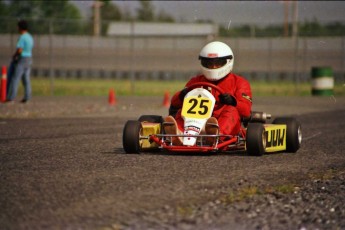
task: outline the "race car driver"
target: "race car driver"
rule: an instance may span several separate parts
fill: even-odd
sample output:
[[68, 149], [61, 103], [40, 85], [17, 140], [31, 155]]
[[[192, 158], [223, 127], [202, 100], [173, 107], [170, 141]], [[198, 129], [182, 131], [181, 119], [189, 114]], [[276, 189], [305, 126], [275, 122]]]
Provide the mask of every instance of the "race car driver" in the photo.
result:
[[[194, 77], [188, 81], [183, 90], [175, 93], [171, 100], [171, 106], [169, 110], [169, 116], [165, 118], [165, 122], [172, 125], [165, 125], [164, 129], [167, 134], [182, 134], [184, 129], [184, 121], [181, 115], [181, 110], [184, 97], [188, 92], [187, 87], [195, 83], [202, 82], [208, 82], [216, 85], [224, 91], [223, 95], [213, 89], [208, 89], [216, 97], [216, 104], [211, 118], [206, 122], [205, 129], [206, 134], [212, 134], [212, 135], [220, 133], [226, 135], [235, 135], [239, 133], [241, 126], [241, 118], [249, 118], [251, 114], [252, 96], [250, 85], [248, 81], [242, 77], [233, 73], [234, 57], [232, 50], [227, 44], [217, 41], [209, 43], [201, 49], [199, 56], [202, 74]], [[174, 145], [182, 145], [182, 139], [179, 137], [173, 137], [172, 141]]]

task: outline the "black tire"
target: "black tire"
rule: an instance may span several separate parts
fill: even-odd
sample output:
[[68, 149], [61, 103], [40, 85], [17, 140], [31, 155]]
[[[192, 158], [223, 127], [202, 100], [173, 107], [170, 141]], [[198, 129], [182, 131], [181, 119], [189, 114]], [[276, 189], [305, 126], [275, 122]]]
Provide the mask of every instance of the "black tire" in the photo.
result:
[[266, 143], [265, 132], [263, 124], [259, 123], [249, 123], [248, 126], [246, 134], [246, 149], [248, 154], [254, 156], [261, 156], [265, 153]]
[[141, 148], [140, 137], [142, 129], [142, 127], [141, 122], [133, 120], [128, 120], [130, 121], [127, 121], [124, 127], [123, 134], [123, 147], [126, 153], [140, 153]]
[[280, 117], [275, 119], [274, 118], [273, 124], [285, 124], [287, 125], [286, 138], [286, 152], [295, 153], [300, 147], [302, 139], [301, 125], [299, 121], [298, 122], [295, 118], [289, 117]]
[[138, 121], [142, 122], [147, 121], [145, 122], [159, 123], [163, 123], [164, 121], [163, 117], [158, 115], [143, 115], [139, 117]]

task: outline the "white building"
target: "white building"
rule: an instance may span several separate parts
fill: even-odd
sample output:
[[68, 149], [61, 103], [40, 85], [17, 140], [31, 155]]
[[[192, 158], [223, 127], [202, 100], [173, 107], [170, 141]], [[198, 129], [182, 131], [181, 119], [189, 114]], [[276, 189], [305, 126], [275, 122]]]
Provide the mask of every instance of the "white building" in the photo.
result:
[[111, 23], [108, 28], [107, 35], [110, 36], [159, 36], [180, 36], [178, 37], [187, 36], [203, 36], [207, 37], [212, 36], [217, 36], [218, 32], [218, 25], [209, 23], [160, 23], [138, 22], [118, 22], [114, 23]]

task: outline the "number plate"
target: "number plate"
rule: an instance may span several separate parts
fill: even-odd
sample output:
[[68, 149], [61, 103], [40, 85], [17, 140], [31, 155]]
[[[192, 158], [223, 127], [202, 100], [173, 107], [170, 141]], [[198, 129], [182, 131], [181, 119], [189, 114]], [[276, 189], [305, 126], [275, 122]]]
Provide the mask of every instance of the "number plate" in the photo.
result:
[[183, 117], [188, 118], [206, 119], [210, 117], [211, 116], [212, 108], [212, 102], [210, 99], [203, 97], [191, 96], [185, 98], [183, 103], [182, 114]]

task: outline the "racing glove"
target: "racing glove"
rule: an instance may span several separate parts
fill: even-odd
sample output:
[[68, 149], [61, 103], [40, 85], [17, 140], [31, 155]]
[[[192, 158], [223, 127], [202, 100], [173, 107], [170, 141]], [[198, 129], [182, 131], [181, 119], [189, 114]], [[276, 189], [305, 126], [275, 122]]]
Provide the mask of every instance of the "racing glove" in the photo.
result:
[[222, 93], [224, 94], [220, 94], [219, 97], [221, 103], [224, 104], [234, 106], [238, 105], [237, 104], [237, 100], [231, 95], [227, 93]]
[[170, 106], [168, 111], [169, 115], [170, 115], [174, 117], [175, 117], [179, 109], [178, 107], [175, 107], [171, 105]]
[[188, 92], [188, 88], [184, 88], [184, 89], [180, 91], [179, 97], [180, 101], [183, 101], [185, 96]]

